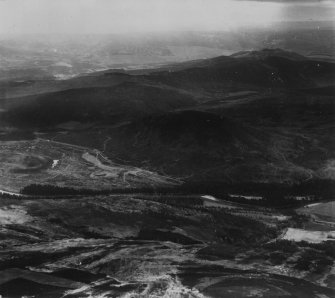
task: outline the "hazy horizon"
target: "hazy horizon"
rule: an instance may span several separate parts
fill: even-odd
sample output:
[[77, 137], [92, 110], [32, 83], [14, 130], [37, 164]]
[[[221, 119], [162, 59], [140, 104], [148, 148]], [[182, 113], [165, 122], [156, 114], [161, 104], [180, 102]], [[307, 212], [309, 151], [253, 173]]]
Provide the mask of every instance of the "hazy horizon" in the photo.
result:
[[60, 0], [56, 1], [42, 0], [0, 0], [0, 35], [41, 34], [59, 35], [70, 34], [113, 34], [157, 32], [204, 31], [219, 31], [234, 30], [244, 27], [250, 28], [257, 27], [268, 27], [279, 22], [297, 22], [333, 21], [335, 14], [335, 3], [331, 1], [300, 0], [296, 1], [272, 0], [189, 0]]

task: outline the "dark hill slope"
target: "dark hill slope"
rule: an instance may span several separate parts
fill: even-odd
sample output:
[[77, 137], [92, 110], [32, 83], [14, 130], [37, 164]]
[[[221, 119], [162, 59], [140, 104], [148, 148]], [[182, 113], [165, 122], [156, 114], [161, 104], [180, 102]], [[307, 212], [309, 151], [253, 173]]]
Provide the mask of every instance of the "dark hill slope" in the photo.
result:
[[7, 111], [4, 116], [11, 123], [37, 126], [54, 125], [69, 121], [114, 123], [118, 121], [122, 121], [141, 117], [152, 114], [165, 112], [175, 109], [192, 105], [194, 101], [191, 95], [181, 93], [176, 90], [157, 86], [139, 84], [130, 82], [126, 82], [112, 87], [101, 87], [74, 89], [21, 98], [10, 99], [2, 103], [2, 108]]
[[208, 145], [209, 142], [216, 142], [221, 143], [228, 142], [227, 145], [235, 140], [238, 141], [246, 140], [251, 137], [252, 134], [255, 134], [255, 131], [232, 120], [222, 116], [206, 112], [202, 112], [189, 110], [168, 113], [166, 114], [153, 116], [144, 118], [129, 125], [124, 129], [124, 133], [129, 134], [135, 133], [137, 136], [139, 132], [148, 139], [157, 138], [167, 142], [175, 142], [179, 143], [184, 140], [186, 135], [196, 143], [200, 145]]
[[231, 57], [238, 58], [254, 58], [262, 60], [269, 57], [273, 57], [273, 56], [285, 58], [290, 60], [299, 61], [303, 61], [307, 59], [307, 58], [301, 55], [294, 52], [287, 51], [280, 49], [276, 48], [278, 49], [264, 49], [260, 51], [242, 51], [232, 54]]
[[102, 74], [98, 75], [94, 73], [89, 75], [84, 75], [66, 80], [42, 79], [38, 79], [34, 80], [34, 76], [28, 76], [28, 80], [12, 80], [8, 79], [0, 82], [0, 100], [2, 100], [46, 93], [50, 93], [72, 89], [76, 89], [98, 87], [110, 87], [123, 83], [121, 82], [133, 81], [133, 77], [124, 73], [114, 72], [107, 74]]
[[202, 180], [211, 179], [229, 182], [234, 181], [281, 181], [304, 177], [304, 170], [295, 168], [293, 164], [284, 179], [285, 162], [274, 151], [275, 141], [284, 146], [290, 141], [278, 134], [244, 125], [225, 117], [213, 113], [190, 111], [174, 112], [163, 115], [149, 117], [110, 132], [113, 142], [109, 142], [106, 150], [119, 158], [128, 160], [143, 166], [143, 162], [150, 160], [150, 166], [163, 173], [186, 177], [191, 180]]
[[[71, 80], [67, 83], [55, 83], [58, 89], [70, 87], [70, 89], [61, 91], [45, 93], [23, 97], [2, 99], [0, 103], [0, 108], [4, 110], [2, 116], [13, 124], [20, 122], [25, 125], [31, 124], [40, 126], [53, 125], [68, 121], [94, 122], [99, 121], [111, 123], [127, 120], [187, 107], [193, 105], [202, 98], [210, 99], [211, 96], [232, 91], [255, 90], [263, 92], [275, 92], [279, 90], [313, 88], [329, 85], [334, 82], [335, 65], [331, 63], [310, 60], [298, 55], [281, 51], [264, 50], [264, 51], [245, 53], [230, 57], [223, 56], [211, 59], [188, 62], [164, 71], [159, 71], [146, 75], [137, 75], [106, 73], [95, 76], [78, 78]], [[45, 85], [32, 86], [32, 92], [41, 92], [50, 82]], [[20, 91], [28, 89], [29, 84]]]
[[247, 96], [241, 96], [240, 98], [231, 100], [215, 100], [203, 103], [197, 107], [198, 110], [210, 112], [230, 117], [238, 121], [250, 123], [254, 126], [267, 127], [280, 127], [301, 129], [301, 132], [309, 133], [305, 129], [313, 127], [322, 127], [326, 124], [334, 124], [335, 114], [334, 88], [330, 86], [326, 87], [312, 88], [265, 94], [259, 94]]
[[201, 87], [207, 90], [216, 89], [232, 88], [232, 87], [257, 89], [262, 88], [277, 88], [281, 89], [290, 88], [301, 88], [334, 84], [335, 64], [332, 63], [310, 60], [301, 56], [281, 51], [274, 51], [264, 50], [257, 52], [250, 52], [239, 55], [228, 57], [223, 56], [191, 64], [193, 66], [181, 70], [173, 71], [157, 72], [150, 75], [150, 79], [168, 84], [187, 87]]

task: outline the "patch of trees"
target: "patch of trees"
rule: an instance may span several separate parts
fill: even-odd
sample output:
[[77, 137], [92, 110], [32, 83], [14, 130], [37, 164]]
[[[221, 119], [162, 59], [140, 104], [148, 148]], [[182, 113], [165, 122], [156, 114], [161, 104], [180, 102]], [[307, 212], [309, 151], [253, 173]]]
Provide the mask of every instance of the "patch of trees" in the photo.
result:
[[136, 194], [134, 193], [142, 194], [163, 195], [167, 195], [169, 194], [174, 195], [182, 194], [179, 190], [172, 188], [162, 188], [146, 187], [124, 188], [102, 189], [102, 190], [79, 188], [65, 187], [47, 184], [31, 184], [20, 189], [20, 193], [25, 195], [40, 196], [57, 196], [96, 195], [121, 194]]
[[289, 240], [284, 239], [280, 239], [273, 242], [267, 243], [263, 247], [270, 250], [280, 250], [280, 251], [292, 254], [296, 252], [301, 248], [310, 248], [314, 250], [322, 251], [325, 255], [329, 256], [335, 259], [335, 242], [333, 241], [326, 241], [319, 243], [312, 243], [304, 241], [296, 242]]
[[311, 248], [315, 250], [319, 250], [323, 252], [323, 254], [332, 258], [335, 259], [335, 242], [333, 241], [326, 241], [319, 243], [311, 243], [304, 241], [300, 241], [302, 242], [298, 242], [299, 247], [306, 247]]
[[325, 271], [328, 267], [332, 266], [334, 262], [332, 258], [326, 256], [321, 252], [317, 250], [311, 249], [310, 249], [303, 251], [303, 252], [297, 261], [295, 265], [295, 269], [301, 270], [304, 271], [309, 271], [315, 273], [319, 273], [319, 274]]
[[[301, 206], [313, 201], [326, 200], [332, 200], [335, 194], [335, 181], [329, 180], [314, 180], [312, 181], [308, 181], [297, 184], [260, 183], [244, 183], [232, 184], [222, 183], [218, 181], [206, 182], [199, 181], [197, 182], [187, 182], [174, 188], [175, 192], [198, 194], [205, 194], [212, 195], [220, 199], [231, 201], [235, 203], [267, 207], [288, 208]], [[244, 195], [251, 196], [259, 196], [264, 199], [248, 199], [242, 196]], [[239, 197], [232, 197], [228, 195], [233, 193], [236, 193], [242, 195]], [[297, 196], [306, 197], [295, 201], [292, 196]]]
[[83, 189], [79, 189], [67, 187], [61, 187], [53, 185], [45, 184], [47, 185], [35, 184], [31, 184], [21, 189], [20, 193], [25, 195], [40, 196], [65, 196], [70, 195], [68, 196], [75, 195], [89, 195], [106, 194], [109, 192], [106, 190], [101, 190]]
[[219, 181], [203, 181], [187, 182], [177, 187], [181, 190], [190, 192], [203, 193], [215, 195], [223, 195], [236, 192], [245, 195], [251, 195], [267, 197], [272, 196], [282, 197], [285, 196], [306, 196], [313, 195], [331, 199], [335, 194], [335, 181], [329, 180], [317, 179], [294, 184], [266, 183], [223, 183]]
[[300, 252], [296, 261], [293, 261], [294, 268], [301, 271], [307, 271], [315, 273], [322, 273], [328, 268], [333, 265], [335, 257], [335, 243], [332, 241], [327, 241], [320, 243], [311, 243], [304, 241], [298, 242], [283, 239], [268, 243], [266, 243], [263, 247], [266, 251], [262, 254], [266, 256], [268, 251], [269, 253], [270, 259], [273, 264], [278, 265], [282, 264], [294, 254]]
[[[320, 200], [332, 200], [335, 195], [335, 181], [327, 180], [314, 180], [292, 185], [269, 183], [248, 183], [232, 184], [222, 183], [218, 181], [210, 181], [186, 182], [180, 185], [171, 187], [144, 187], [122, 188], [107, 189], [99, 190], [80, 188], [63, 187], [51, 185], [32, 184], [24, 187], [21, 191], [21, 194], [41, 196], [54, 196], [89, 195], [127, 194], [146, 194], [160, 196], [166, 196], [166, 200], [172, 200], [172, 196], [184, 195], [190, 196], [211, 195], [223, 200], [226, 200], [241, 204], [269, 207], [282, 208], [287, 208], [296, 207]], [[259, 196], [263, 199], [250, 199], [243, 197], [244, 195], [253, 196]], [[292, 196], [303, 196], [307, 197], [299, 200], [292, 199]], [[231, 197], [232, 192], [242, 196], [239, 197]]]
[[5, 199], [18, 199], [20, 198], [19, 195], [4, 193], [0, 193], [0, 198]]
[[284, 239], [280, 240], [278, 240], [273, 242], [267, 243], [264, 245], [264, 249], [265, 248], [272, 251], [276, 251], [278, 250], [284, 253], [287, 253], [292, 254], [298, 251], [299, 249], [298, 244], [297, 246], [296, 242]]
[[195, 197], [178, 197], [178, 195], [172, 196], [164, 196], [156, 195], [158, 196], [150, 197], [138, 197], [143, 200], [147, 200], [161, 203], [179, 207], [193, 207], [197, 206], [202, 207], [203, 203], [203, 200], [199, 198]]
[[150, 194], [159, 196], [162, 195], [167, 195], [169, 194], [174, 195], [183, 194], [179, 189], [171, 188], [138, 187], [130, 188], [118, 188], [97, 190], [95, 189], [77, 188], [57, 186], [58, 185], [42, 184], [31, 184], [20, 189], [20, 193], [25, 195], [40, 196], [57, 196], [96, 195], [121, 194]]

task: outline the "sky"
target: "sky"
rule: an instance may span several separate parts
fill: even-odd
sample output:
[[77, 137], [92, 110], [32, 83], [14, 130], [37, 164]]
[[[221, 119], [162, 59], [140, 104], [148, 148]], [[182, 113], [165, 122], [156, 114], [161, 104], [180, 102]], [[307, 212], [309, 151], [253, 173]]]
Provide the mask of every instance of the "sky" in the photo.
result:
[[0, 0], [0, 34], [102, 34], [131, 32], [176, 31], [195, 30], [193, 31], [224, 30], [236, 29], [240, 27], [267, 26], [275, 22], [323, 20], [335, 20], [335, 0]]

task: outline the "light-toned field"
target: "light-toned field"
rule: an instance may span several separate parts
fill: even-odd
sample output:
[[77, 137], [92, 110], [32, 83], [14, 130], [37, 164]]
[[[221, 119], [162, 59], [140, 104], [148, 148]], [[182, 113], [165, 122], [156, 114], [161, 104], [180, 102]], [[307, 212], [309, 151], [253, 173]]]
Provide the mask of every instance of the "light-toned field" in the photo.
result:
[[18, 192], [25, 186], [31, 184], [50, 184], [65, 187], [69, 187], [91, 189], [109, 189], [123, 187], [136, 187], [165, 185], [177, 183], [175, 180], [138, 168], [116, 164], [109, 160], [98, 151], [88, 148], [41, 139], [25, 141], [9, 141], [0, 143], [0, 190]]
[[335, 201], [330, 201], [332, 202], [318, 203], [310, 204], [298, 209], [297, 208], [297, 213], [302, 214], [310, 218], [309, 222], [305, 224], [305, 229], [313, 231], [328, 231], [335, 230]]
[[300, 241], [304, 241], [312, 243], [319, 243], [325, 241], [334, 241], [335, 239], [335, 231], [310, 231], [302, 229], [292, 228], [288, 228], [282, 239], [283, 239], [300, 242]]
[[308, 205], [303, 208], [299, 209], [299, 211], [305, 214], [307, 214], [312, 215], [316, 217], [320, 220], [328, 221], [334, 223], [335, 225], [335, 201], [331, 201], [331, 202], [316, 204], [312, 204]]

